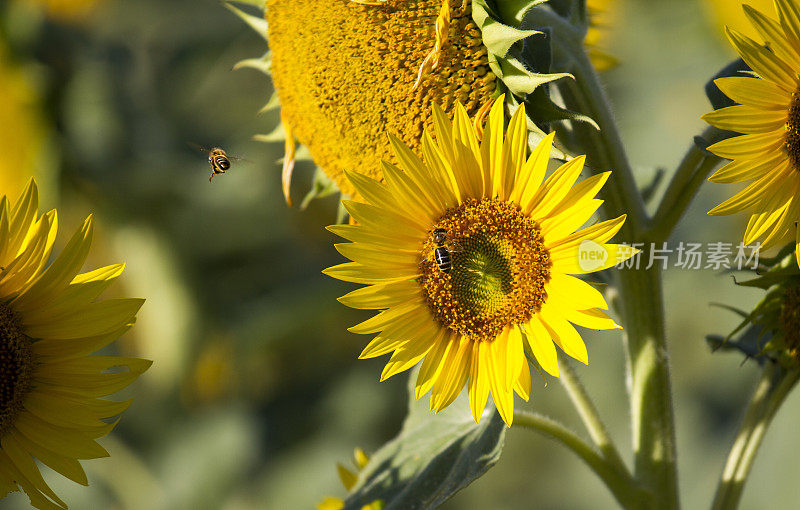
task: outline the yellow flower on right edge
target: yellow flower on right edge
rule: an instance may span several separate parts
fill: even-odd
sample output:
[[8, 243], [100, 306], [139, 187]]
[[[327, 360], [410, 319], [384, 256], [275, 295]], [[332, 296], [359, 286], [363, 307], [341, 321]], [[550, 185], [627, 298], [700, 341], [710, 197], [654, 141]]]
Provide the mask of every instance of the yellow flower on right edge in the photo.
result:
[[762, 248], [767, 249], [785, 242], [795, 236], [796, 255], [800, 256], [800, 230], [796, 224], [800, 216], [800, 93], [800, 4], [794, 0], [775, 0], [777, 20], [746, 5], [742, 6], [747, 18], [766, 43], [766, 47], [728, 26], [726, 32], [735, 49], [757, 76], [740, 76], [719, 78], [715, 82], [721, 91], [738, 104], [708, 113], [702, 118], [713, 126], [743, 134], [719, 142], [707, 148], [715, 155], [733, 160], [709, 177], [711, 182], [730, 183], [752, 181], [743, 190], [710, 211], [709, 215], [725, 215], [745, 211], [751, 215], [744, 236], [744, 243], [749, 244], [763, 237]]

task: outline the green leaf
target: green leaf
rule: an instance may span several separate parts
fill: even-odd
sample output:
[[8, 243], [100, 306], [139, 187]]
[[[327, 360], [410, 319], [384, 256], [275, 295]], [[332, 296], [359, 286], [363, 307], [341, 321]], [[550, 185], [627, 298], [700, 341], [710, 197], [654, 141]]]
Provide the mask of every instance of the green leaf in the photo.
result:
[[506, 427], [496, 410], [491, 405], [479, 424], [475, 423], [468, 410], [468, 404], [464, 394], [442, 412], [436, 414], [428, 410], [427, 398], [416, 402], [414, 395], [414, 383], [417, 373], [413, 371], [409, 380], [409, 413], [398, 436], [375, 453], [359, 475], [359, 482], [345, 502], [345, 510], [359, 510], [364, 505], [376, 500], [385, 502], [385, 510], [406, 510], [434, 508], [481, 476], [498, 461], [503, 447]]

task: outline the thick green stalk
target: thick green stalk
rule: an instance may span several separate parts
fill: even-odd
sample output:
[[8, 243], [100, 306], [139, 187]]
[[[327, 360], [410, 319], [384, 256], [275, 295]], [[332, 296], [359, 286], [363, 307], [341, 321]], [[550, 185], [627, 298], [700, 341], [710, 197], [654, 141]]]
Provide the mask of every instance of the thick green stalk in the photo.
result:
[[[621, 270], [618, 275], [629, 377], [635, 478], [654, 495], [652, 508], [674, 509], [679, 507], [676, 459], [675, 432], [667, 347], [664, 325], [664, 312], [660, 268], [656, 264], [649, 269]], [[607, 216], [611, 217], [623, 213], [629, 214], [629, 219], [621, 233], [621, 240], [630, 243], [646, 242], [645, 234], [649, 223], [606, 98], [595, 72], [585, 55], [573, 57], [576, 95], [585, 108], [584, 112], [596, 120], [601, 129], [598, 133], [588, 126], [579, 128], [587, 131], [585, 138], [590, 164], [596, 168], [610, 168], [613, 172], [605, 194]], [[647, 266], [648, 262], [646, 251], [642, 257], [642, 265]]]
[[732, 510], [738, 507], [745, 484], [750, 472], [759, 448], [770, 424], [785, 399], [800, 378], [800, 370], [796, 369], [788, 372], [770, 363], [765, 368], [751, 399], [722, 473], [712, 506], [712, 510]]
[[663, 302], [660, 267], [656, 263], [651, 269], [621, 270], [619, 276], [624, 326], [623, 336], [626, 346], [632, 425], [632, 444], [635, 456], [634, 471], [636, 479], [656, 495], [653, 508], [674, 509], [679, 507], [677, 476], [675, 434], [667, 347], [664, 326]]
[[[656, 266], [649, 269], [623, 270], [619, 271], [619, 285], [630, 386], [630, 399], [633, 439], [635, 479], [653, 495], [651, 508], [672, 509], [679, 507], [676, 460], [675, 432], [667, 349], [660, 268]], [[619, 235], [621, 241], [629, 243], [647, 242], [650, 224], [618, 131], [610, 106], [598, 77], [582, 46], [583, 40], [574, 36], [577, 32], [567, 21], [546, 9], [532, 13], [534, 25], [552, 27], [554, 35], [554, 62], [568, 62], [575, 81], [563, 80], [567, 106], [589, 116], [598, 123], [599, 131], [588, 125], [575, 123], [575, 140], [580, 142], [580, 152], [586, 152], [588, 165], [598, 171], [612, 170], [612, 175], [603, 191], [604, 211], [607, 218], [627, 213], [628, 218]], [[648, 261], [644, 252], [642, 261], [646, 266]], [[665, 231], [675, 226], [672, 221]], [[698, 189], [695, 185], [691, 190], [692, 194]]]

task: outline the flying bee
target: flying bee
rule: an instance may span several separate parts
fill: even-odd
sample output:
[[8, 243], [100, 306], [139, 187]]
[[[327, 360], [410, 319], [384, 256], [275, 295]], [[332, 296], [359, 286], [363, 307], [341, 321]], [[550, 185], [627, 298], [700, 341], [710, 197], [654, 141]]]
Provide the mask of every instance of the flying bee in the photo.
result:
[[209, 178], [210, 183], [216, 174], [222, 174], [227, 172], [231, 166], [231, 161], [248, 161], [241, 158], [228, 155], [224, 149], [217, 147], [209, 148], [190, 142], [189, 145], [208, 154], [208, 161], [211, 167], [212, 172]]
[[452, 259], [451, 254], [462, 251], [458, 245], [452, 241], [448, 243], [446, 230], [442, 228], [435, 228], [432, 234], [432, 240], [437, 246], [434, 250], [433, 255], [433, 259], [441, 271], [446, 273], [449, 272], [452, 266]]

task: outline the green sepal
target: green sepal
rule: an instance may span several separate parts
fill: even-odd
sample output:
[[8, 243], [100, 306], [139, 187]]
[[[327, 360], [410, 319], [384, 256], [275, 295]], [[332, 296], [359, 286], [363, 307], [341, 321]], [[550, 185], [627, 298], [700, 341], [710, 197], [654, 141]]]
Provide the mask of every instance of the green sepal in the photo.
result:
[[586, 123], [599, 130], [599, 125], [589, 116], [564, 108], [553, 102], [548, 100], [547, 95], [543, 88], [535, 91], [526, 97], [526, 110], [538, 123], [551, 123], [566, 120], [581, 122]]
[[313, 179], [312, 186], [304, 198], [300, 206], [300, 210], [305, 210], [311, 202], [315, 199], [323, 198], [341, 192], [334, 181], [330, 179], [327, 175], [321, 168], [317, 167]]
[[265, 142], [269, 143], [274, 142], [281, 142], [285, 140], [286, 136], [286, 132], [284, 127], [282, 123], [279, 123], [273, 131], [267, 134], [257, 134], [252, 137], [255, 141]]
[[267, 103], [259, 110], [259, 114], [278, 109], [280, 108], [280, 100], [276, 90], [274, 91]]
[[491, 407], [483, 416], [480, 424], [476, 424], [469, 411], [465, 393], [444, 410], [436, 414], [428, 410], [427, 402], [415, 400], [415, 382], [418, 370], [414, 370], [409, 377], [409, 413], [399, 434], [371, 456], [369, 462], [359, 474], [359, 481], [345, 501], [344, 510], [360, 510], [362, 506], [378, 499], [385, 502], [385, 510], [435, 508], [490, 469], [499, 460], [503, 447], [506, 427], [496, 410]]
[[[246, 23], [265, 40], [268, 41], [268, 25], [265, 18], [252, 15], [231, 4], [230, 2], [226, 2], [224, 5]], [[243, 2], [254, 5], [253, 1]]]
[[483, 43], [491, 53], [499, 57], [505, 57], [513, 44], [524, 39], [529, 36], [537, 34], [541, 34], [541, 32], [536, 30], [522, 30], [502, 23], [498, 20], [500, 16], [496, 13], [492, 16], [493, 11], [486, 2], [485, 0], [473, 0], [473, 20], [480, 29], [482, 34]]
[[262, 57], [247, 59], [238, 62], [233, 66], [233, 70], [238, 70], [242, 68], [248, 68], [257, 70], [267, 75], [271, 75], [271, 52], [267, 51]]

